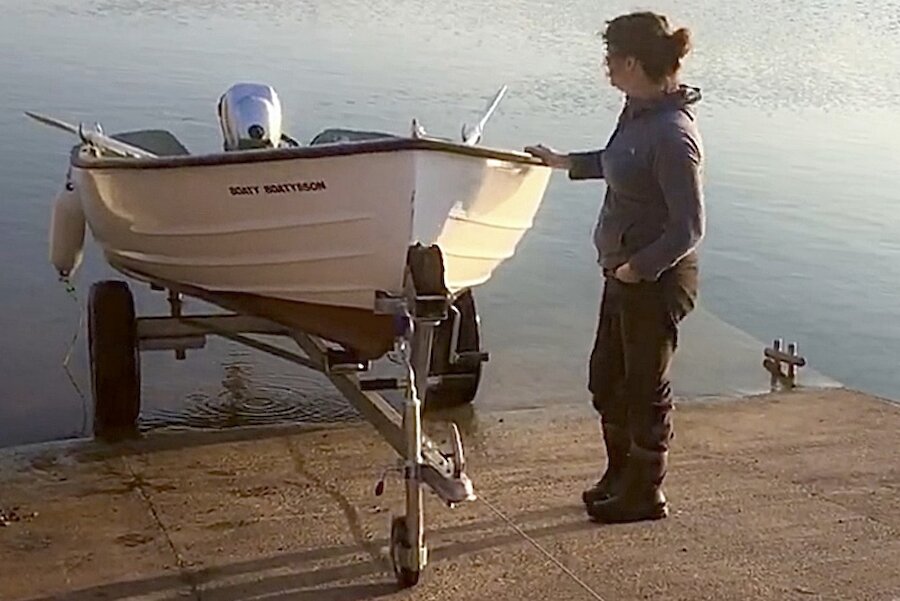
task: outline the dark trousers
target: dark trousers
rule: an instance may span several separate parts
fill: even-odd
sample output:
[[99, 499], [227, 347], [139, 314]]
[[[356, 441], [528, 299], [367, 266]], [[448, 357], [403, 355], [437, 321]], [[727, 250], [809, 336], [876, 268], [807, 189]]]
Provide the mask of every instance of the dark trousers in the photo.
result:
[[698, 263], [696, 255], [692, 254], [661, 275], [657, 281], [632, 284], [620, 282], [607, 272], [602, 296], [598, 328], [590, 362], [588, 387], [593, 396], [593, 403], [603, 422], [627, 429], [636, 445], [647, 450], [667, 451], [673, 434], [672, 416], [673, 400], [670, 378], [670, 366], [677, 346], [679, 324], [694, 308], [698, 294]]

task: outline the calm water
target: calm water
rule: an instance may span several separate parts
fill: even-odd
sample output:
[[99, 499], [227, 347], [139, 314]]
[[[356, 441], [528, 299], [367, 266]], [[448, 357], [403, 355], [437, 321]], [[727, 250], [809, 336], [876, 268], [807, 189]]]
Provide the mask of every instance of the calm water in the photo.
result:
[[[631, 2], [510, 0], [434, 3], [421, 0], [270, 1], [154, 0], [0, 0], [0, 128], [4, 140], [0, 146], [0, 266], [0, 446], [83, 434], [90, 417], [62, 364], [71, 346], [70, 370], [79, 389], [89, 392], [83, 333], [74, 341], [88, 285], [112, 274], [90, 245], [72, 297], [56, 279], [45, 251], [50, 205], [65, 172], [70, 137], [26, 121], [21, 111], [31, 109], [74, 121], [101, 121], [108, 132], [154, 126], [173, 130], [195, 153], [219, 147], [215, 100], [233, 82], [245, 80], [270, 82], [281, 94], [288, 131], [303, 140], [332, 125], [405, 132], [413, 115], [435, 134], [454, 136], [502, 82], [511, 89], [488, 128], [486, 144], [518, 148], [539, 141], [567, 150], [601, 145], [612, 127], [621, 99], [602, 79], [598, 30], [606, 19], [632, 8]], [[691, 5], [659, 0], [657, 8], [693, 28], [698, 46], [684, 78], [705, 91], [700, 113], [708, 152], [709, 235], [705, 244], [702, 307], [688, 320], [676, 371], [678, 393], [687, 396], [756, 392], [768, 386], [760, 361], [763, 342], [779, 336], [797, 340], [816, 371], [806, 381], [841, 383], [892, 398], [900, 397], [900, 202], [900, 118], [900, 3], [844, 0], [799, 0], [793, 3], [702, 0]], [[499, 408], [585, 402], [583, 365], [594, 327], [599, 284], [590, 237], [602, 193], [602, 183], [572, 183], [556, 174], [536, 223], [513, 259], [478, 294], [487, 341], [493, 356], [478, 406]], [[144, 356], [146, 415], [149, 422], [215, 426], [309, 416], [312, 399], [326, 415], [346, 414], [342, 401], [317, 378], [229, 343], [217, 342], [181, 363], [166, 353]], [[163, 311], [162, 299], [141, 288], [137, 292], [141, 311]]]

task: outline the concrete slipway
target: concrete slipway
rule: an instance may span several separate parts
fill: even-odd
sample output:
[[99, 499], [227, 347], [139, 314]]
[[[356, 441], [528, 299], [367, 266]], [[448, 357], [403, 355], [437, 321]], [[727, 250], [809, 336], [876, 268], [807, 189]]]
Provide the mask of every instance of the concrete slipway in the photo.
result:
[[[267, 600], [457, 599], [589, 599], [593, 598], [479, 501], [449, 511], [430, 496], [426, 528], [433, 557], [418, 588], [398, 592], [385, 553], [390, 512], [401, 508], [402, 486], [393, 479], [382, 498], [372, 493], [381, 470], [396, 457], [368, 425], [362, 424], [312, 429], [279, 428], [211, 433], [158, 431], [121, 445], [73, 442], [3, 451], [0, 461], [0, 599], [6, 601], [63, 599], [68, 601], [201, 599], [210, 601]], [[779, 393], [736, 401], [701, 401], [679, 405], [676, 417], [677, 432], [667, 490], [674, 511], [667, 521], [602, 527], [588, 522], [578, 499], [582, 487], [596, 478], [603, 461], [595, 420], [587, 408], [478, 414], [462, 422], [475, 488], [606, 601], [645, 599], [900, 600], [900, 407], [843, 388]]]

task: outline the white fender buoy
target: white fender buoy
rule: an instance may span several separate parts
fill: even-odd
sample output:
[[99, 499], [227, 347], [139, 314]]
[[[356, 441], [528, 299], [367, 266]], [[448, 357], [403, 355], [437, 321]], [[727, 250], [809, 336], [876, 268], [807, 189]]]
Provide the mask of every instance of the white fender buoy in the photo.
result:
[[71, 182], [67, 182], [65, 186], [55, 199], [52, 210], [49, 239], [49, 253], [50, 261], [62, 277], [68, 277], [78, 268], [82, 261], [85, 232], [85, 218], [77, 189]]

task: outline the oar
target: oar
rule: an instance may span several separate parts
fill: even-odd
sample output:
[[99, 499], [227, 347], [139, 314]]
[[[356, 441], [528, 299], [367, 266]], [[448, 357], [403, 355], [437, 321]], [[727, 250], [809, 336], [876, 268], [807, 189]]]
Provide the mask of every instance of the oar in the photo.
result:
[[507, 93], [508, 86], [504, 84], [498, 91], [493, 98], [479, 122], [473, 128], [463, 125], [462, 134], [463, 143], [467, 145], [476, 145], [481, 139], [485, 125], [496, 109], [503, 97]]
[[26, 111], [25, 114], [35, 120], [44, 124], [75, 134], [79, 133], [78, 127], [60, 120], [48, 116], [44, 116], [33, 112]]
[[28, 111], [25, 111], [27, 116], [43, 124], [75, 134], [83, 141], [124, 157], [145, 158], [156, 158], [156, 155], [145, 150], [107, 136], [101, 132], [92, 130], [86, 130], [82, 125], [76, 126], [60, 120]]

